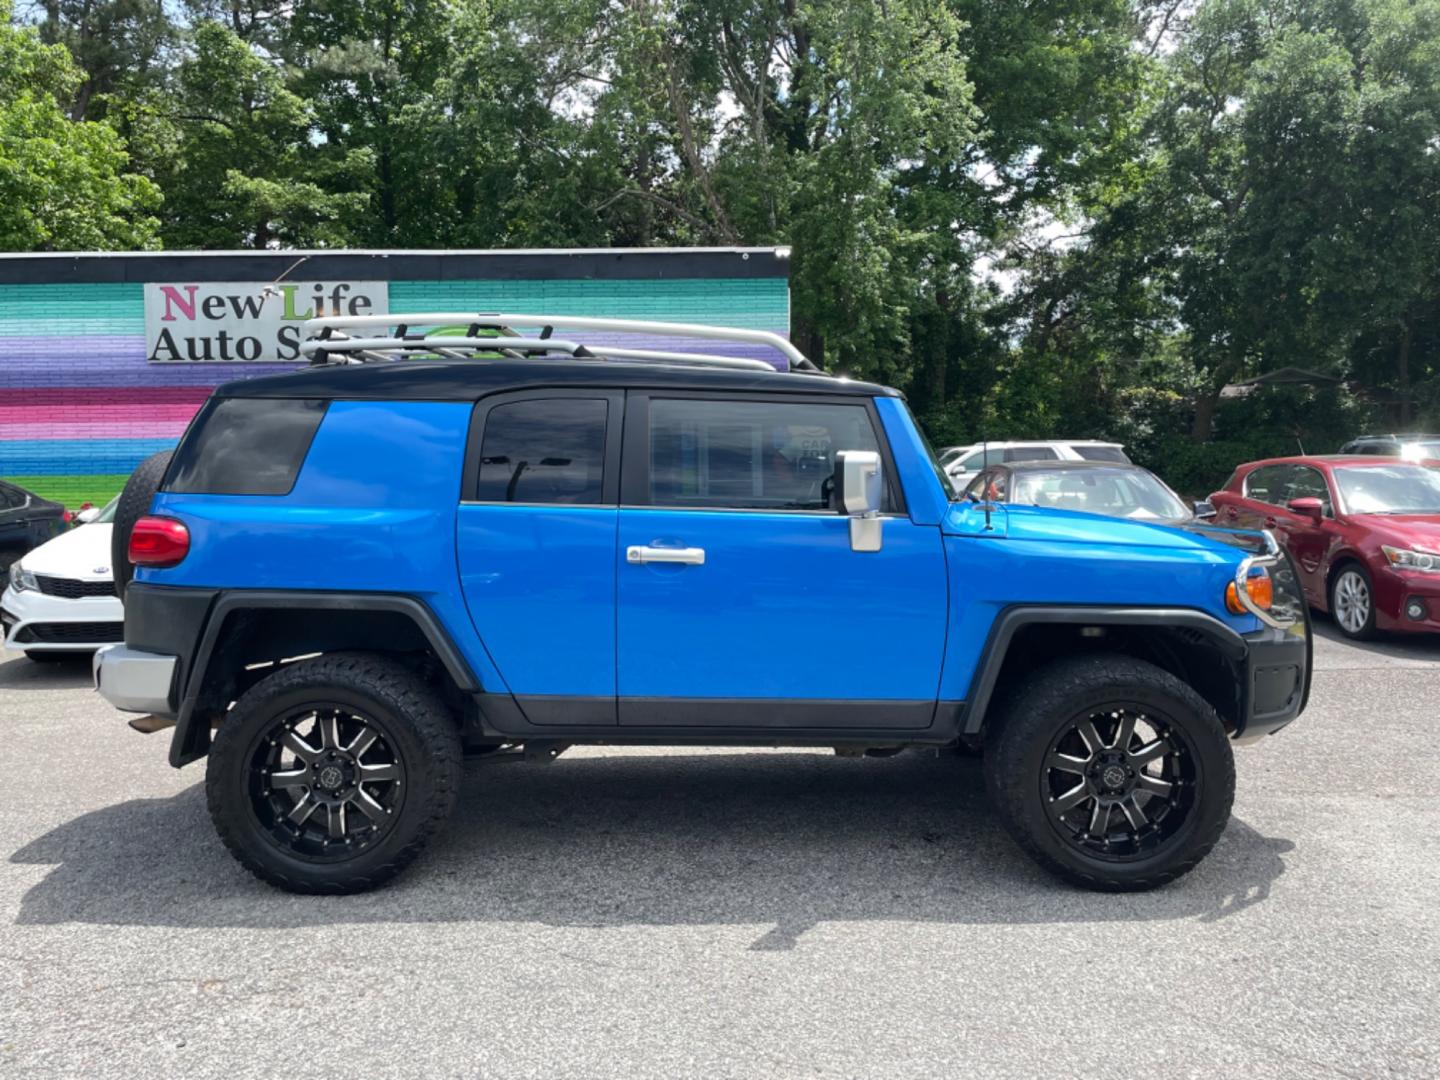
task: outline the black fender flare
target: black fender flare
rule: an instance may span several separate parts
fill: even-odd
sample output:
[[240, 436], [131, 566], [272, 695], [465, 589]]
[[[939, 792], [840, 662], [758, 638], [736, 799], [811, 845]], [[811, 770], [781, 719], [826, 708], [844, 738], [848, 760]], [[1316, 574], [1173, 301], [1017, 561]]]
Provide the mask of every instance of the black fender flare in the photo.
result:
[[403, 615], [415, 624], [460, 691], [476, 692], [482, 689], [478, 678], [435, 614], [424, 602], [410, 595], [360, 592], [320, 592], [245, 590], [224, 590], [215, 595], [194, 653], [186, 667], [188, 671], [181, 694], [169, 755], [171, 765], [177, 768], [203, 757], [208, 750], [209, 733], [203, 723], [197, 723], [197, 707], [207, 670], [228, 617], [237, 612], [271, 610], [350, 612], [366, 611]]
[[1004, 608], [993, 623], [975, 671], [960, 723], [962, 736], [980, 735], [1005, 660], [1014, 637], [1022, 629], [1031, 625], [1142, 626], [1193, 631], [1212, 641], [1219, 652], [1233, 662], [1243, 661], [1249, 649], [1241, 634], [1215, 617], [1197, 609], [1181, 608], [1124, 608], [1093, 606], [1036, 606], [1023, 605]]

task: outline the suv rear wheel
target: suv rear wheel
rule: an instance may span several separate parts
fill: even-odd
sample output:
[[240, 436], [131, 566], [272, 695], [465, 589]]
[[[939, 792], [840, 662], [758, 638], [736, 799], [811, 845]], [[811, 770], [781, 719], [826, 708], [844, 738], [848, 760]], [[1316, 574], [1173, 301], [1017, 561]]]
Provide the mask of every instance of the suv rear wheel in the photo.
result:
[[1028, 853], [1053, 873], [1086, 887], [1109, 891], [1140, 891], [1172, 881], [1195, 867], [1216, 843], [1229, 817], [1235, 785], [1233, 757], [1223, 725], [1213, 709], [1190, 686], [1156, 666], [1129, 657], [1101, 655], [1063, 660], [1035, 672], [1011, 699], [986, 750], [987, 784], [1002, 823]]
[[242, 696], [219, 727], [207, 764], [206, 785], [209, 810], [218, 833], [236, 859], [263, 880], [293, 892], [348, 893], [374, 888], [399, 873], [415, 858], [453, 810], [460, 777], [461, 746], [452, 717], [440, 698], [413, 672], [386, 656], [341, 653], [293, 663], [262, 680]]

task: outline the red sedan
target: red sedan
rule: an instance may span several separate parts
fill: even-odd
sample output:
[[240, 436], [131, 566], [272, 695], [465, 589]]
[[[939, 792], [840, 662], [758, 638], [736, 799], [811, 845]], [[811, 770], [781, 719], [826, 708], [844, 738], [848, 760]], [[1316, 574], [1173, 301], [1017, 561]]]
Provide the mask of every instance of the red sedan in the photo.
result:
[[1296, 563], [1307, 599], [1314, 608], [1331, 612], [1341, 633], [1362, 640], [1380, 630], [1440, 632], [1440, 471], [1396, 458], [1341, 456], [1301, 456], [1266, 460], [1239, 466], [1222, 490], [1212, 495], [1217, 524], [1271, 530]]

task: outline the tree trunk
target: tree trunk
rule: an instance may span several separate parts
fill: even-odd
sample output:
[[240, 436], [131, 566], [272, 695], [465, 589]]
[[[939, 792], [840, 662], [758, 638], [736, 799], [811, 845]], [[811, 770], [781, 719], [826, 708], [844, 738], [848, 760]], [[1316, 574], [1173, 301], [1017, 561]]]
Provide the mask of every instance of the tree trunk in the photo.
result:
[[942, 287], [936, 289], [935, 300], [938, 311], [930, 327], [912, 326], [912, 337], [917, 328], [925, 336], [926, 356], [925, 384], [929, 407], [933, 409], [942, 409], [946, 403], [948, 388], [947, 384], [952, 298], [948, 288]]
[[1239, 369], [1239, 362], [1231, 360], [1223, 363], [1214, 373], [1210, 382], [1196, 397], [1194, 417], [1190, 434], [1191, 442], [1205, 443], [1211, 437], [1215, 415], [1218, 409], [1221, 391]]
[[1212, 432], [1214, 417], [1218, 406], [1219, 390], [1208, 388], [1200, 393], [1195, 403], [1195, 409], [1190, 438], [1192, 442], [1201, 443], [1208, 441]]
[[1408, 315], [1403, 322], [1403, 328], [1396, 359], [1397, 367], [1397, 387], [1399, 399], [1399, 425], [1402, 430], [1410, 425], [1412, 418], [1411, 386], [1409, 360], [1413, 336], [1413, 327]]
[[826, 370], [824, 340], [818, 330], [804, 316], [792, 316], [790, 339], [819, 369]]

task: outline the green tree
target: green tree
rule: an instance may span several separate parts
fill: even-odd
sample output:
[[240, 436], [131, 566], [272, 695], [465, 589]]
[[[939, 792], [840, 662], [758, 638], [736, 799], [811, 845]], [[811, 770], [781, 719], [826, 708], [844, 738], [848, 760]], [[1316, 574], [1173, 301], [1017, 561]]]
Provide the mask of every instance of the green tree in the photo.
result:
[[43, 41], [65, 45], [83, 75], [67, 104], [71, 119], [96, 119], [104, 116], [107, 95], [135, 93], [155, 84], [164, 77], [167, 48], [172, 44], [176, 33], [161, 0], [39, 0], [32, 6], [38, 18]]
[[[406, 113], [429, 103], [434, 85], [452, 58], [450, 22], [456, 11], [444, 0], [299, 0], [291, 7], [279, 49], [294, 73], [294, 87], [313, 107], [317, 135], [315, 159], [347, 177], [356, 175], [369, 197], [369, 213], [355, 223], [357, 242], [381, 246], [413, 246], [416, 242], [413, 219], [428, 216], [431, 185], [426, 175], [437, 163], [424, 161], [404, 120]], [[366, 167], [362, 175], [354, 171], [362, 161]]]
[[284, 71], [223, 25], [203, 20], [194, 28], [192, 47], [175, 74], [173, 92], [148, 101], [143, 110], [152, 124], [171, 125], [172, 131], [152, 135], [156, 147], [173, 146], [174, 153], [155, 163], [157, 179], [168, 196], [163, 233], [167, 247], [195, 248], [340, 246], [362, 229], [367, 200], [358, 178], [368, 171], [369, 155], [361, 148], [340, 155], [323, 153], [316, 145], [313, 108], [287, 86]]
[[[1209, 439], [1222, 387], [1245, 375], [1291, 365], [1345, 375], [1356, 343], [1377, 321], [1399, 331], [1433, 295], [1435, 198], [1436, 38], [1433, 0], [1329, 0], [1320, 4], [1273, 0], [1209, 0], [1197, 9], [1175, 52], [1165, 61], [1122, 169], [1100, 194], [1089, 249], [1074, 262], [1085, 269], [1072, 305], [1080, 306], [1107, 283], [1143, 283], [1158, 318], [1175, 320], [1190, 371], [1192, 440]], [[1118, 272], [1106, 276], [1093, 270], [1108, 263]]]
[[123, 141], [115, 130], [103, 122], [72, 121], [66, 113], [84, 79], [63, 46], [43, 44], [34, 28], [13, 26], [9, 0], [0, 0], [0, 251], [148, 248], [155, 245], [156, 220], [151, 214], [160, 201], [158, 190], [148, 181], [125, 171], [128, 160]]

